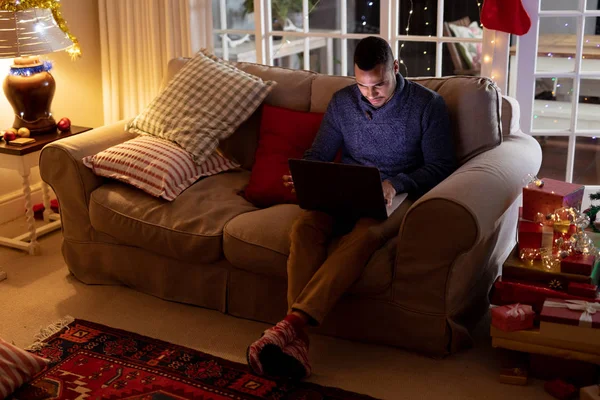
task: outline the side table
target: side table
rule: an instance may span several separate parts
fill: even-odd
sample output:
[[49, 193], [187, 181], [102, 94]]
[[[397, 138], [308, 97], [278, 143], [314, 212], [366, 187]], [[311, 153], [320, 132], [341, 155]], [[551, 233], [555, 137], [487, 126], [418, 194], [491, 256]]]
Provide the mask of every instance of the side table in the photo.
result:
[[36, 229], [31, 198], [31, 190], [29, 177], [31, 168], [39, 165], [39, 155], [42, 148], [46, 145], [55, 141], [91, 130], [90, 127], [72, 126], [69, 132], [55, 132], [32, 136], [37, 142], [24, 146], [9, 145], [5, 141], [0, 142], [0, 167], [17, 171], [22, 177], [23, 192], [25, 196], [25, 213], [28, 226], [28, 232], [14, 238], [0, 237], [0, 245], [27, 251], [31, 256], [39, 253], [38, 237], [60, 228], [61, 224], [60, 215], [52, 212], [50, 205], [49, 186], [42, 180], [42, 188], [43, 202], [45, 209], [43, 215], [45, 225]]

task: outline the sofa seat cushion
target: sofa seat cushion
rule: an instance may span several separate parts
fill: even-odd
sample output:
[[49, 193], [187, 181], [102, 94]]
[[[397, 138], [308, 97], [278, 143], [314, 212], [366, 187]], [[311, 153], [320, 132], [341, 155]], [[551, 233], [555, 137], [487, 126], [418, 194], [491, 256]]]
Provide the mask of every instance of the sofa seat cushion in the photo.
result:
[[[236, 268], [257, 274], [277, 278], [283, 280], [287, 280], [287, 262], [290, 246], [290, 233], [293, 223], [302, 211], [297, 205], [283, 204], [238, 215], [226, 224], [223, 233], [223, 250], [226, 258]], [[368, 263], [361, 277], [350, 289], [350, 293], [373, 294], [381, 293], [391, 285], [393, 268], [396, 252], [396, 238], [394, 238], [375, 253]], [[339, 239], [334, 239], [328, 249], [330, 253], [336, 248]]]
[[96, 230], [111, 236], [125, 244], [147, 249], [152, 252], [190, 263], [212, 263], [222, 258], [222, 236], [223, 228], [227, 222], [236, 216], [257, 209], [253, 205], [237, 194], [248, 183], [250, 172], [243, 170], [222, 173], [202, 179], [181, 194], [174, 201], [169, 202], [150, 196], [139, 190], [125, 184], [113, 182], [102, 185], [91, 194], [89, 209], [91, 224]]

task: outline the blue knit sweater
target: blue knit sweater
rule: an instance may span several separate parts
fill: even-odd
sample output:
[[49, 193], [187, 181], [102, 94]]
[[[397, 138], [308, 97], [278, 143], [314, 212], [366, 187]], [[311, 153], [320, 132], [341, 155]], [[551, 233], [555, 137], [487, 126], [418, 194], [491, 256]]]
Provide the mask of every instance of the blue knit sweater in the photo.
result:
[[318, 133], [311, 148], [303, 155], [305, 159], [324, 161], [332, 161], [341, 148], [343, 163], [376, 166], [380, 171], [382, 180], [389, 180], [398, 193], [407, 192], [412, 199], [421, 196], [451, 174], [456, 169], [456, 161], [448, 114], [444, 100], [439, 94], [420, 85], [407, 80], [398, 74], [396, 88], [393, 96], [386, 104], [379, 108], [374, 108], [361, 94], [357, 85], [351, 85], [335, 93], [329, 104]]

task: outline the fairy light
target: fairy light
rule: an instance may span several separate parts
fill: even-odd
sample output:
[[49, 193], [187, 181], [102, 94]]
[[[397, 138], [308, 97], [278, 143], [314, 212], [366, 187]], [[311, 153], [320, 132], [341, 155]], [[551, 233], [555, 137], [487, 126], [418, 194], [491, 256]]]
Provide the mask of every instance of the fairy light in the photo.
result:
[[[410, 0], [410, 9], [408, 15], [407, 24], [405, 30], [405, 35], [408, 36], [409, 34], [411, 18], [414, 10], [414, 5], [413, 0]], [[403, 47], [404, 49], [404, 45], [403, 43], [400, 47], [398, 54], [399, 62], [401, 64], [404, 66], [405, 74], [405, 76], [408, 76], [408, 68], [406, 64], [404, 62], [401, 56], [401, 51]]]

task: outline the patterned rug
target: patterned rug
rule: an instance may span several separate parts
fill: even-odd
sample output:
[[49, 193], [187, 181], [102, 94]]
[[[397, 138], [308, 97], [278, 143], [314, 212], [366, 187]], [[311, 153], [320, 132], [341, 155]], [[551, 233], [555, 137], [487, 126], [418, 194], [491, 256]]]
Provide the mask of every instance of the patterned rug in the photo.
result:
[[199, 400], [291, 399], [298, 400], [365, 400], [374, 398], [354, 393], [309, 383], [279, 380], [253, 375], [246, 365], [235, 363], [187, 348], [122, 330], [78, 319], [71, 319], [61, 326], [57, 325], [52, 333], [41, 334], [47, 338], [30, 347], [31, 351], [52, 361], [49, 367], [15, 394], [15, 399], [26, 400], [55, 399], [118, 399], [153, 400], [190, 399]]

